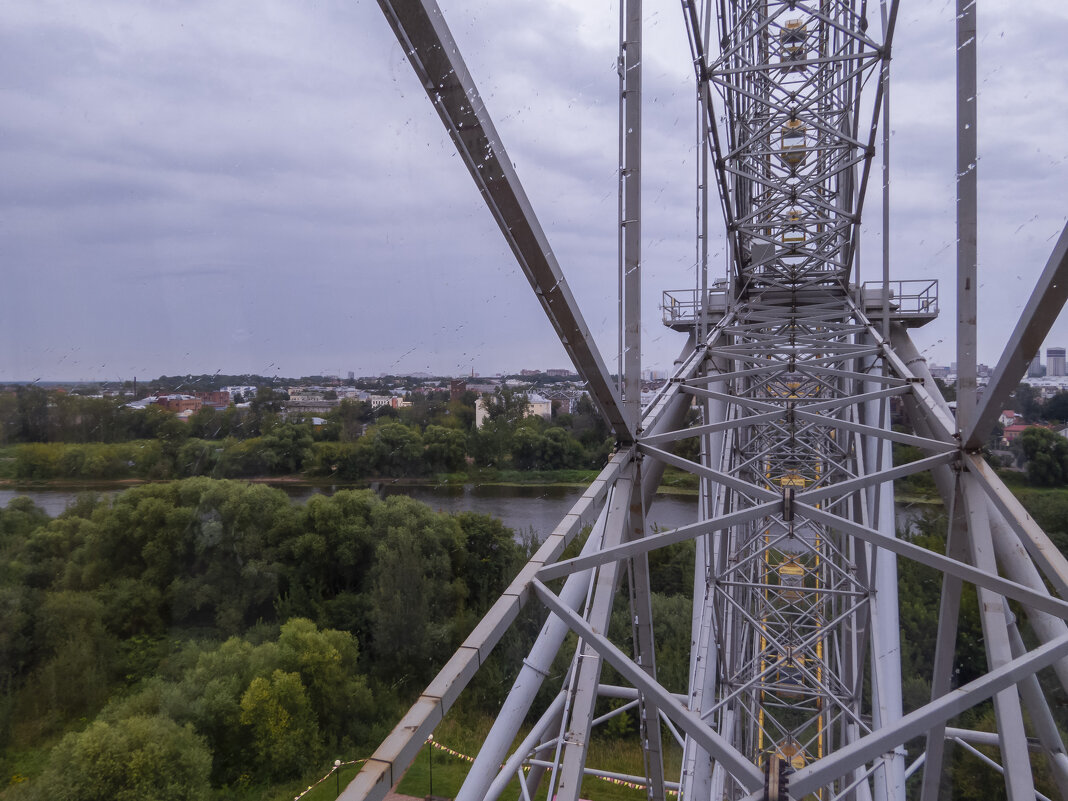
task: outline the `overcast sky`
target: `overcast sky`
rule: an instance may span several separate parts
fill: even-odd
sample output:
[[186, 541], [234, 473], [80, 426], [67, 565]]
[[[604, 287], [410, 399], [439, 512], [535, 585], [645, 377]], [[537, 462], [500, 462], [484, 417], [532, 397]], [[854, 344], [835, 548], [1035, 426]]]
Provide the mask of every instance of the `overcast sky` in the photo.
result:
[[[155, 2], [6, 0], [0, 29], [0, 380], [125, 379], [192, 372], [281, 374], [416, 372], [463, 374], [568, 366], [565, 355], [373, 0], [159, 0]], [[608, 364], [616, 359], [616, 7], [604, 0], [445, 0], [442, 8]], [[1068, 215], [1067, 7], [1043, 1], [980, 2], [980, 359], [993, 364]], [[954, 306], [953, 4], [903, 0], [895, 47], [892, 103], [893, 277], [941, 279], [944, 315], [915, 336], [934, 361], [952, 361]], [[644, 69], [644, 365], [668, 368], [684, 339], [659, 324], [660, 291], [693, 284], [695, 135], [692, 75], [678, 1], [648, 1]], [[878, 191], [870, 195], [862, 249], [868, 278], [881, 274]], [[1063, 316], [1048, 344], [1068, 346], [1068, 318]], [[722, 272], [722, 222], [714, 218], [716, 270]]]

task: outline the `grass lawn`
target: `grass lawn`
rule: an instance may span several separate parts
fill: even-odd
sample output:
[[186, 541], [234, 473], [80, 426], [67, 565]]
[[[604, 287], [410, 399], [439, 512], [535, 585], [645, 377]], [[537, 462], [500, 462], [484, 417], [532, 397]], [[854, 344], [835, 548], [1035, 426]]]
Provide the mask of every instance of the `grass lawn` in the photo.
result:
[[[397, 787], [398, 793], [422, 798], [431, 794], [431, 758], [433, 762], [433, 795], [446, 798], [455, 797], [472, 764], [435, 746], [432, 756], [430, 746], [425, 744]], [[589, 764], [603, 769], [626, 774], [641, 774], [643, 770], [642, 755], [634, 740], [594, 742], [590, 750]], [[440, 744], [462, 754], [475, 755], [493, 723], [490, 717], [481, 717], [473, 723], [469, 720], [464, 722], [448, 717], [438, 728], [435, 738]], [[343, 790], [357, 773], [362, 764], [342, 766], [339, 776], [325, 769], [314, 778], [325, 777], [301, 797], [301, 801], [334, 801], [339, 787]], [[644, 791], [625, 787], [592, 777], [586, 777], [581, 792], [581, 797], [593, 801], [641, 801], [646, 797]], [[667, 752], [665, 771], [668, 776], [677, 776], [680, 768], [681, 752], [675, 747]], [[517, 779], [512, 780], [502, 798], [518, 798], [520, 793]], [[545, 801], [547, 775], [534, 801]], [[295, 796], [296, 792], [286, 796], [280, 792], [275, 801], [284, 801]], [[521, 731], [514, 746], [527, 733]], [[674, 742], [665, 738], [665, 744], [673, 747]]]
[[[470, 767], [470, 763], [435, 748], [433, 752], [433, 795], [448, 798], [455, 797]], [[594, 777], [586, 777], [580, 794], [581, 798], [593, 801], [641, 801], [646, 797], [643, 790], [626, 788]], [[408, 795], [423, 797], [431, 794], [430, 746], [425, 746], [398, 786], [398, 792]], [[605, 752], [618, 752], [618, 747], [613, 746], [594, 747], [590, 760], [591, 764], [602, 765]], [[503, 794], [502, 798], [518, 798], [520, 792], [517, 780], [513, 779]], [[535, 801], [544, 801], [546, 797], [548, 776], [543, 779]], [[641, 756], [635, 749], [635, 754], [640, 762]], [[635, 766], [640, 774], [643, 768]]]

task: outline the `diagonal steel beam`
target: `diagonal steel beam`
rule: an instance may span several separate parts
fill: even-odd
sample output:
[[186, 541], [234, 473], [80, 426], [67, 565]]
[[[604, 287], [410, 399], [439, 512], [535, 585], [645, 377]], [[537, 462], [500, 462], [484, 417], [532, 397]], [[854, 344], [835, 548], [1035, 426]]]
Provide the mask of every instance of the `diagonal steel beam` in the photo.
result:
[[593, 553], [543, 566], [536, 574], [540, 581], [549, 581], [617, 560], [629, 558], [677, 543], [694, 539], [721, 530], [772, 515], [781, 509], [781, 501], [776, 500], [677, 528], [612, 547], [605, 547]]
[[790, 780], [791, 795], [799, 797], [815, 791], [837, 778], [879, 756], [911, 738], [928, 730], [936, 723], [943, 722], [1044, 668], [1068, 654], [1068, 634], [1016, 658], [983, 676], [956, 689], [904, 716], [896, 725], [879, 730], [857, 740], [795, 772]]
[[762, 781], [762, 774], [745, 756], [721, 737], [696, 715], [680, 703], [674, 696], [646, 674], [644, 670], [604, 637], [598, 634], [578, 615], [568, 608], [540, 581], [534, 580], [533, 587], [539, 599], [586, 643], [590, 645], [627, 680], [641, 692], [654, 699], [662, 712], [702, 746], [712, 757], [726, 765], [735, 777], [747, 790], [757, 787]]
[[[590, 642], [583, 640], [575, 662], [577, 675], [569, 707], [565, 712], [567, 735], [564, 739], [559, 759], [558, 785], [549, 790], [563, 801], [578, 801], [587, 758], [589, 741], [593, 726], [595, 708], [598, 697], [597, 689], [602, 670], [602, 663], [599, 653]], [[620, 574], [622, 563], [617, 561], [604, 565], [596, 574], [586, 622], [591, 630], [602, 635], [607, 633]], [[620, 543], [625, 538], [636, 466], [632, 463], [614, 486], [604, 533], [604, 548]]]
[[542, 565], [556, 560], [581, 529], [593, 509], [606, 498], [610, 487], [633, 457], [632, 450], [616, 452], [606, 467], [482, 619], [450, 660], [440, 671], [415, 704], [398, 723], [341, 795], [343, 799], [374, 801], [381, 800], [411, 764], [428, 735], [432, 732], [477, 670], [495, 647], [531, 596], [530, 580]]
[[809, 413], [802, 409], [798, 409], [794, 411], [796, 417], [830, 427], [854, 432], [913, 446], [925, 450], [934, 451], [940, 453], [958, 450], [953, 444], [929, 438], [900, 433], [889, 429], [875, 427], [849, 421], [842, 418], [834, 418]]
[[593, 401], [621, 442], [633, 442], [634, 426], [625, 416], [620, 397], [526, 194], [442, 14], [434, 0], [378, 0], [381, 7], [428, 96], [442, 120], [459, 153], [575, 367], [587, 383]]
[[1062, 598], [1068, 598], [1068, 560], [1027, 512], [1023, 506], [980, 455], [965, 454], [964, 461], [970, 471], [1014, 532], [1031, 557]]
[[995, 369], [994, 374], [986, 389], [974, 420], [964, 433], [965, 449], [974, 449], [982, 446], [1009, 395], [1015, 390], [1027, 367], [1057, 319], [1068, 297], [1068, 225], [1065, 225], [1057, 242]]
[[[1010, 687], [996, 694], [993, 698], [1008, 798], [1012, 801], [1030, 801], [1034, 796], [1034, 783], [1027, 751], [1026, 734], [1019, 694], [1016, 687]], [[976, 484], [975, 475], [966, 472], [961, 478], [972, 560], [977, 568], [990, 572], [997, 570], [986, 499]], [[984, 588], [978, 588], [980, 617], [988, 666], [993, 670], [1013, 660], [1006, 616], [1008, 605], [1006, 600]]]
[[877, 485], [918, 472], [922, 472], [956, 460], [958, 454], [949, 452], [886, 469], [868, 473], [856, 478], [803, 491], [797, 495], [796, 500], [805, 503], [815, 503], [830, 498], [841, 497], [857, 490]]
[[1063, 619], [1068, 619], [1068, 602], [1037, 592], [1033, 589], [903, 540], [885, 535], [875, 530], [803, 503], [795, 502], [797, 509], [796, 514], [821, 522], [828, 526], [942, 572], [954, 575], [964, 580]]

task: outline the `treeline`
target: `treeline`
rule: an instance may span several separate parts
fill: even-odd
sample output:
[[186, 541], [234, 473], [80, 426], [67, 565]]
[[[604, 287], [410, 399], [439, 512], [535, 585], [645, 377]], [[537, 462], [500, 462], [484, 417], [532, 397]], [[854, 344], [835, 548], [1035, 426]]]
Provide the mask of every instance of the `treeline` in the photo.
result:
[[6, 475], [23, 480], [65, 479], [96, 480], [135, 478], [158, 480], [198, 476], [233, 478], [297, 474], [351, 480], [373, 477], [418, 477], [465, 471], [469, 466], [524, 470], [600, 469], [614, 443], [588, 399], [580, 401], [575, 414], [558, 414], [552, 422], [525, 414], [526, 396], [503, 389], [497, 396], [481, 428], [475, 428], [474, 394], [450, 403], [447, 392], [413, 396], [411, 408], [372, 410], [368, 403], [345, 400], [317, 426], [310, 421], [282, 419], [280, 399], [264, 388], [247, 410], [203, 408], [184, 422], [160, 408], [130, 409], [107, 399], [80, 398], [30, 389], [21, 394], [5, 396], [10, 412], [6, 428], [14, 445]]
[[192, 435], [213, 438], [231, 436], [242, 438], [259, 436], [278, 422], [284, 396], [266, 388], [251, 401], [248, 409], [228, 408], [220, 412], [206, 406], [191, 418], [191, 424], [178, 419], [174, 414], [154, 404], [141, 408], [128, 407], [129, 398], [107, 397], [87, 397], [25, 385], [12, 392], [0, 393], [0, 445], [51, 442], [87, 443], [116, 443], [145, 439], [173, 439]]
[[[53, 520], [22, 497], [0, 511], [0, 726], [8, 777], [14, 775], [10, 747], [32, 748], [75, 726], [50, 755], [44, 774], [24, 783], [29, 798], [122, 797], [203, 798], [207, 788], [289, 780], [376, 743], [510, 581], [527, 554], [501, 522], [478, 514], [443, 515], [403, 496], [380, 500], [370, 491], [345, 491], [296, 506], [278, 489], [200, 478], [131, 488], [107, 503], [87, 496]], [[133, 782], [108, 773], [110, 766], [125, 770], [130, 761], [146, 763], [141, 795], [109, 795], [107, 782]], [[475, 685], [472, 697], [497, 700], [504, 688], [492, 671]], [[505, 642], [501, 659], [520, 659]], [[79, 792], [54, 793], [57, 786], [82, 787]], [[159, 751], [149, 760], [145, 743]]]
[[1040, 391], [1036, 388], [1022, 382], [1015, 390], [1006, 407], [1021, 415], [1026, 423], [1036, 423], [1050, 421], [1068, 423], [1068, 392], [1058, 392], [1048, 398], [1043, 398]]

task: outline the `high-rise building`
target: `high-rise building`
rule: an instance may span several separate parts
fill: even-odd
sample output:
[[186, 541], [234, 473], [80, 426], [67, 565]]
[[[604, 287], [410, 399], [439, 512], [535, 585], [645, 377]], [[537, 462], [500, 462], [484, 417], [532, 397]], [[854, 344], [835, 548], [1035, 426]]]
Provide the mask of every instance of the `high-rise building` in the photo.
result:
[[1036, 352], [1028, 367], [1027, 374], [1028, 378], [1035, 378], [1043, 376], [1044, 372], [1042, 366], [1040, 358], [1040, 352]]
[[1062, 347], [1051, 347], [1047, 349], [1047, 367], [1046, 374], [1049, 376], [1066, 376], [1066, 350]]

